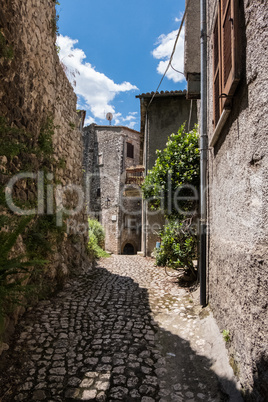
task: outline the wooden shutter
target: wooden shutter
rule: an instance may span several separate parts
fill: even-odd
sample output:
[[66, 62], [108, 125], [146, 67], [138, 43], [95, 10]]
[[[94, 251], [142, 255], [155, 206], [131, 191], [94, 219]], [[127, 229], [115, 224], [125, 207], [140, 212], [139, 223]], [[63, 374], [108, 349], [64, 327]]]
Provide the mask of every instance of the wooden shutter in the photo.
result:
[[221, 33], [221, 91], [222, 107], [228, 104], [230, 98], [233, 95], [239, 79], [238, 52], [239, 48], [237, 38], [238, 40], [238, 0], [221, 0], [221, 4], [219, 12], [220, 17]]
[[218, 12], [214, 26], [213, 33], [213, 45], [212, 43], [213, 51], [213, 107], [214, 127], [216, 127], [221, 114], [221, 104], [222, 102], [220, 97], [221, 91], [221, 67], [220, 58], [221, 54], [220, 37], [220, 15]]

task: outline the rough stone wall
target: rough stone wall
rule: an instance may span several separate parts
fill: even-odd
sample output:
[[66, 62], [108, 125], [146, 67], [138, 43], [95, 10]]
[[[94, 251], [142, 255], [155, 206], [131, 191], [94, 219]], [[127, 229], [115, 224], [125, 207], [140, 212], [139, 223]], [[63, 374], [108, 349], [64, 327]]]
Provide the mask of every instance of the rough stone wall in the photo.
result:
[[140, 137], [139, 132], [137, 135], [137, 132], [133, 130], [133, 131], [129, 129], [127, 130], [125, 129], [126, 138], [126, 142], [127, 142], [131, 143], [134, 147], [133, 158], [131, 158], [127, 157], [127, 146], [125, 146], [125, 157], [124, 161], [125, 161], [124, 165], [124, 169], [132, 166], [136, 166], [139, 165], [140, 151]]
[[[37, 143], [41, 128], [48, 118], [52, 118], [55, 128], [55, 132], [53, 136], [54, 158], [56, 162], [64, 161], [65, 166], [50, 169], [60, 182], [64, 185], [71, 183], [82, 186], [82, 137], [78, 128], [79, 122], [76, 111], [76, 97], [70, 84], [60, 64], [55, 45], [56, 33], [56, 21], [55, 2], [50, 0], [26, 0], [22, 2], [18, 0], [2, 0], [0, 7], [1, 54], [0, 55], [0, 116], [4, 116], [9, 125], [26, 131], [30, 134], [32, 143]], [[48, 269], [52, 282], [56, 283], [56, 276], [60, 275], [64, 277], [73, 269], [80, 269], [85, 258], [84, 248], [86, 237], [82, 236], [75, 245], [66, 233], [62, 242], [53, 251], [53, 262]], [[36, 155], [30, 154], [27, 159], [34, 172], [42, 168]], [[4, 47], [12, 49], [13, 57], [3, 57]], [[25, 201], [30, 200], [31, 192], [27, 189], [23, 189]], [[73, 218], [85, 223], [83, 211]], [[17, 163], [21, 170], [25, 169], [23, 163]]]
[[[268, 5], [266, 1], [255, 1], [245, 0], [239, 2], [240, 12], [240, 44], [242, 52], [241, 59], [242, 65], [241, 78], [233, 99], [231, 113], [222, 130], [218, 141], [209, 154], [209, 224], [210, 230], [208, 263], [209, 281], [209, 300], [221, 330], [229, 329], [231, 340], [227, 345], [234, 370], [241, 382], [247, 401], [265, 401], [268, 395], [268, 367], [267, 344], [268, 325], [267, 316], [267, 278], [268, 268], [267, 264], [268, 220], [268, 140], [267, 106], [268, 80], [267, 38]], [[212, 99], [212, 79], [213, 75], [211, 47], [209, 42], [208, 46], [209, 58], [208, 83], [209, 95], [209, 141], [213, 134], [212, 117], [213, 108]], [[209, 1], [208, 6], [208, 37], [212, 37], [211, 29], [214, 20], [217, 1]]]
[[[140, 145], [139, 138], [139, 133], [126, 127], [112, 126], [99, 126], [92, 124], [84, 129], [84, 162], [85, 172], [89, 174], [88, 180], [89, 204], [89, 215], [98, 217], [105, 229], [106, 238], [105, 243], [106, 250], [117, 254], [121, 254], [121, 249], [122, 241], [126, 241], [122, 237], [122, 233], [124, 229], [124, 213], [123, 196], [126, 176], [125, 171], [126, 167], [132, 166], [139, 162], [139, 149]], [[134, 158], [127, 158], [127, 149], [126, 142], [131, 142], [134, 147]]]
[[[99, 218], [105, 229], [105, 250], [118, 254], [119, 228], [120, 223], [118, 213], [120, 195], [120, 178], [123, 171], [123, 163], [124, 139], [119, 131], [113, 131], [109, 130], [109, 126], [104, 127], [94, 126], [93, 139], [93, 171], [93, 177], [91, 181], [90, 200], [91, 210], [99, 214]], [[97, 192], [100, 191], [99, 197]], [[107, 203], [107, 197], [109, 200]]]
[[121, 253], [123, 253], [124, 248], [127, 243], [133, 244], [134, 249], [134, 254], [141, 250], [141, 234], [142, 226], [141, 228], [142, 218], [142, 197], [138, 195], [138, 191], [135, 196], [123, 196], [121, 201], [123, 208], [123, 212], [121, 234]]

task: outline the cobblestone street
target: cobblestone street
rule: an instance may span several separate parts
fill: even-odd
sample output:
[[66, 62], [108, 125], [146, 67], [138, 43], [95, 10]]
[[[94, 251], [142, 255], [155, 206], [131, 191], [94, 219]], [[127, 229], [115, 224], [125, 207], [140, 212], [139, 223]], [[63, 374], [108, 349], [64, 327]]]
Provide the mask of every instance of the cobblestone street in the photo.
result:
[[[70, 281], [63, 290], [50, 300], [43, 301], [23, 316], [15, 334], [13, 342], [2, 363], [0, 382], [0, 401], [139, 401], [146, 402], [160, 401], [205, 402], [230, 400], [221, 392], [216, 372], [218, 363], [208, 356], [214, 346], [202, 338], [202, 320], [200, 316], [201, 309], [186, 290], [178, 287], [175, 277], [167, 276], [163, 268], [153, 267], [153, 260], [137, 256], [113, 256], [100, 261], [96, 268]], [[232, 380], [225, 380], [230, 385]]]

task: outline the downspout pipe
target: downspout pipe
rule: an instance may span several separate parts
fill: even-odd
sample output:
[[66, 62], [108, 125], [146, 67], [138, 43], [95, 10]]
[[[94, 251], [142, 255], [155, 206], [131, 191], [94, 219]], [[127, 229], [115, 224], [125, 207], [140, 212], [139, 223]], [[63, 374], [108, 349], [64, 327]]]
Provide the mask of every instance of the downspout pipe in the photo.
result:
[[203, 307], [207, 305], [206, 284], [206, 280], [207, 274], [206, 270], [207, 266], [207, 202], [206, 198], [207, 182], [207, 160], [208, 148], [207, 125], [207, 9], [206, 0], [200, 0], [200, 16], [201, 38], [201, 93], [200, 126], [200, 228], [200, 303]]
[[[145, 168], [144, 173], [144, 177], [146, 177], [148, 170], [148, 119], [148, 110], [146, 106], [145, 124], [144, 153], [144, 166]], [[147, 252], [146, 242], [147, 232], [147, 203], [145, 199], [143, 199], [143, 209], [142, 207], [143, 215], [142, 229], [143, 241], [143, 253], [146, 258]]]

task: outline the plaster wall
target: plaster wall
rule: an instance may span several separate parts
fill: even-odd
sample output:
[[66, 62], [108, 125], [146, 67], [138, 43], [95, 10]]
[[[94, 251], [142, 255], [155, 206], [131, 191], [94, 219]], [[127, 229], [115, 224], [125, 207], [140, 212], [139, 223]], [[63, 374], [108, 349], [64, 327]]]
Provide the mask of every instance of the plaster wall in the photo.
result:
[[176, 133], [182, 124], [186, 122], [186, 129], [188, 129], [189, 116], [191, 118], [190, 123], [190, 130], [192, 129], [197, 121], [197, 116], [196, 101], [192, 101], [192, 111], [191, 108], [191, 101], [186, 100], [185, 94], [181, 94], [176, 96], [164, 96], [155, 97], [149, 109], [148, 114], [149, 127], [148, 128], [148, 152], [147, 156], [148, 162], [148, 169], [152, 168], [156, 159], [156, 150], [165, 149], [168, 138], [172, 133]]
[[160, 241], [159, 240], [159, 233], [162, 229], [165, 223], [165, 218], [163, 212], [161, 211], [155, 214], [154, 212], [153, 214], [149, 211], [147, 211], [147, 224], [146, 235], [147, 233], [146, 240], [146, 245], [147, 255], [151, 255], [154, 250], [156, 246], [156, 242]]
[[[147, 169], [151, 169], [154, 165], [156, 158], [156, 150], [163, 150], [166, 146], [169, 137], [172, 133], [176, 133], [182, 124], [185, 122], [186, 130], [193, 128], [197, 121], [197, 100], [186, 100], [186, 92], [181, 92], [179, 93], [170, 94], [161, 93], [156, 95], [148, 110], [148, 139], [145, 138], [145, 143], [147, 143]], [[142, 226], [146, 226], [146, 254], [151, 255], [159, 238], [158, 232], [163, 226], [165, 221], [164, 214], [161, 210], [156, 214], [147, 211], [146, 223], [145, 221]], [[151, 94], [144, 96], [140, 94], [141, 102], [141, 111], [146, 110], [146, 107], [151, 98]]]
[[[243, 0], [239, 2], [240, 16], [241, 78], [234, 97], [230, 114], [213, 149], [209, 150], [209, 187], [208, 198], [209, 220], [208, 285], [209, 301], [221, 330], [226, 329], [230, 331], [231, 341], [227, 345], [234, 370], [239, 378], [247, 401], [265, 401], [268, 394], [267, 382], [268, 370], [267, 341], [268, 327], [267, 315], [268, 231], [268, 143], [267, 139], [268, 129], [267, 117], [268, 107], [268, 59], [263, 55], [267, 47], [268, 2]], [[211, 47], [209, 42], [208, 49], [209, 68], [208, 72], [209, 110], [208, 128], [209, 142], [213, 137], [213, 129], [212, 79], [213, 75]], [[212, 25], [214, 21], [217, 1], [209, 1], [208, 6], [208, 36], [212, 37]]]
[[185, 35], [184, 58], [184, 73], [187, 77], [187, 75], [193, 73], [200, 73], [200, 2], [195, 0], [186, 0], [187, 7], [187, 11], [185, 19]]

